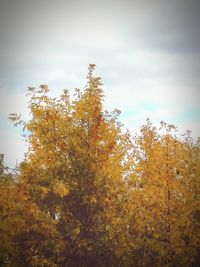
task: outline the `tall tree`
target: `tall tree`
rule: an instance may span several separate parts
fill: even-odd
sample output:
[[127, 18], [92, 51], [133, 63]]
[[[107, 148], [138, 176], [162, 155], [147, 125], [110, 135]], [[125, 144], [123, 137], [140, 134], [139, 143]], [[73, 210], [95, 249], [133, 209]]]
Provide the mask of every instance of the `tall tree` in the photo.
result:
[[[75, 100], [71, 102], [67, 91], [65, 90], [59, 99], [49, 98], [47, 86], [42, 85], [39, 90], [29, 88], [30, 99], [29, 106], [31, 114], [31, 120], [24, 124], [27, 134], [26, 138], [29, 145], [26, 161], [21, 166], [21, 171], [19, 187], [26, 191], [27, 197], [24, 210], [25, 226], [16, 239], [26, 253], [26, 261], [33, 266], [110, 266], [122, 252], [118, 251], [120, 246], [119, 234], [123, 234], [121, 229], [116, 236], [113, 229], [122, 211], [123, 199], [126, 199], [125, 184], [124, 180], [127, 170], [127, 161], [125, 157], [128, 146], [126, 135], [122, 133], [120, 126], [117, 122], [117, 116], [120, 111], [115, 110], [112, 114], [103, 111], [103, 94], [100, 79], [93, 76], [94, 65], [89, 65], [88, 82], [83, 92], [77, 89]], [[21, 123], [18, 116], [14, 115], [10, 118], [17, 123]], [[120, 201], [116, 200], [120, 196]]]

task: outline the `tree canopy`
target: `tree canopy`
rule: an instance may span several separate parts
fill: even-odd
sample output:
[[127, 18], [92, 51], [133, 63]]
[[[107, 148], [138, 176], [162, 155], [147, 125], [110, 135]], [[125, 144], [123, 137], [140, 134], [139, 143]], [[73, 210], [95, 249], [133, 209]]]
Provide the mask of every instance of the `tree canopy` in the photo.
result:
[[159, 129], [152, 125], [149, 119], [141, 128], [140, 134], [133, 136], [123, 128], [122, 124], [118, 121], [119, 109], [109, 113], [103, 109], [103, 92], [100, 78], [94, 75], [95, 65], [89, 65], [86, 87], [82, 90], [76, 89], [73, 100], [66, 89], [58, 98], [49, 97], [48, 85], [41, 85], [39, 89], [32, 87], [28, 89], [30, 120], [26, 123], [16, 114], [11, 114], [10, 118], [16, 125], [21, 124], [24, 130], [24, 134], [28, 147], [25, 160], [20, 164], [19, 173], [15, 178], [2, 172], [0, 180], [0, 266], [25, 267], [37, 266], [66, 267], [119, 266], [192, 267], [197, 266], [200, 244], [200, 140], [194, 142], [188, 131], [183, 139], [179, 139], [176, 135], [176, 127], [162, 122]]

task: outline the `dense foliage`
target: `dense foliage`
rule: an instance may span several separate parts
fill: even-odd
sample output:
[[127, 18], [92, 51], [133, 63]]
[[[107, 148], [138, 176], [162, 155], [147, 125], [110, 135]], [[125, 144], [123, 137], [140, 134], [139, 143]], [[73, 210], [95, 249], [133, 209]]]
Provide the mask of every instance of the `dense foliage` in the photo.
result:
[[128, 131], [124, 133], [122, 126], [118, 121], [119, 110], [115, 110], [111, 114], [103, 110], [103, 95], [100, 79], [93, 75], [94, 65], [90, 65], [87, 80], [87, 85], [83, 91], [76, 89], [74, 100], [70, 100], [67, 89], [59, 98], [51, 98], [48, 93], [48, 86], [42, 85], [39, 89], [29, 88], [28, 94], [30, 99], [29, 104], [31, 119], [27, 122], [23, 122], [17, 114], [11, 114], [10, 118], [14, 123], [23, 125], [26, 142], [29, 146], [25, 161], [20, 164], [20, 174], [14, 178], [1, 172], [0, 185], [0, 266], [20, 267], [39, 266], [81, 267], [131, 266], [140, 267], [144, 266], [167, 267], [197, 266], [200, 243], [200, 141], [194, 143], [188, 132], [181, 141], [176, 135], [176, 128], [161, 121], [160, 129], [156, 129], [149, 120], [141, 129], [140, 134], [132, 137]]

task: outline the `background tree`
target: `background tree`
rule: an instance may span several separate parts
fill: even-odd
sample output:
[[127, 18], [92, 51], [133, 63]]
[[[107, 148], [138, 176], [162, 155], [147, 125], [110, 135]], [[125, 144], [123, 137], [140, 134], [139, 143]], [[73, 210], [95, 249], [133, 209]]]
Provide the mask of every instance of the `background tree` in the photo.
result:
[[137, 211], [133, 221], [133, 225], [140, 253], [138, 266], [190, 266], [199, 246], [199, 222], [195, 218], [200, 206], [199, 200], [197, 196], [199, 191], [199, 168], [199, 158], [196, 147], [188, 134], [182, 142], [176, 136], [176, 128], [161, 121], [161, 127], [159, 132], [147, 119], [147, 124], [141, 128], [141, 134], [135, 138], [135, 166], [130, 183], [131, 196], [130, 205], [134, 202], [133, 211]]

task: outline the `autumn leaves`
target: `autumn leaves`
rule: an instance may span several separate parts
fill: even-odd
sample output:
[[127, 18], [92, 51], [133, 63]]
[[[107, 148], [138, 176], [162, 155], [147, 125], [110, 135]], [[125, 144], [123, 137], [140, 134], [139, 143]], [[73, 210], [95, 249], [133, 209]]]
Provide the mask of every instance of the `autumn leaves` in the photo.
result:
[[121, 124], [117, 120], [119, 112], [109, 113], [103, 110], [103, 95], [100, 79], [93, 75], [95, 65], [90, 65], [85, 89], [81, 91], [77, 89], [74, 100], [70, 99], [68, 92], [64, 90], [60, 98], [49, 98], [48, 93], [48, 87], [43, 85], [38, 90], [34, 88], [29, 89], [29, 107], [32, 119], [24, 123], [18, 115], [12, 114], [11, 118], [15, 124], [23, 124], [25, 132], [25, 137], [29, 147], [26, 159], [21, 165], [20, 174], [15, 180], [2, 174], [0, 188], [3, 193], [0, 197], [1, 219], [0, 227], [2, 239], [0, 258], [4, 267], [7, 261], [12, 266], [57, 266], [61, 267], [70, 266], [128, 266], [153, 266], [158, 267], [177, 266], [194, 266], [192, 262], [197, 254], [199, 246], [200, 172], [200, 151], [199, 142], [195, 143], [188, 135], [182, 140], [176, 137], [176, 130], [174, 126], [162, 122], [160, 130], [155, 128], [148, 119], [146, 125], [142, 126], [140, 134], [132, 138], [129, 132], [123, 133]]

